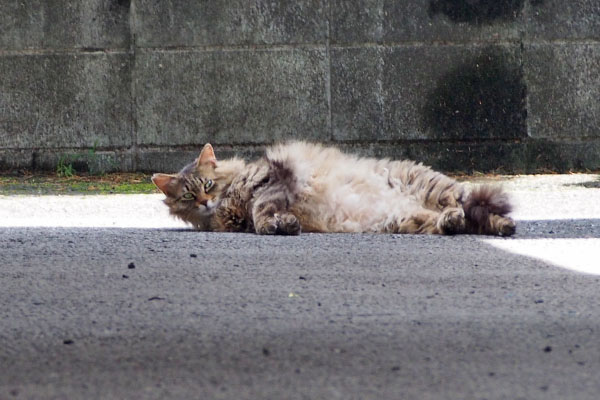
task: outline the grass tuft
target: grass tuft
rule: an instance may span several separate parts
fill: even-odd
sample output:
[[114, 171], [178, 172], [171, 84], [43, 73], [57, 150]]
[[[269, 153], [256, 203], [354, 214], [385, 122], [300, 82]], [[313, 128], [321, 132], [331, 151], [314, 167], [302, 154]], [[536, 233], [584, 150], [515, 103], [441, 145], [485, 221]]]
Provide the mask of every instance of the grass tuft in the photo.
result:
[[66, 195], [73, 194], [143, 194], [160, 193], [150, 179], [150, 175], [138, 173], [113, 173], [100, 176], [90, 175], [79, 175], [69, 174], [68, 168], [55, 174], [30, 174], [26, 173], [20, 176], [0, 176], [0, 195], [41, 195], [62, 194]]

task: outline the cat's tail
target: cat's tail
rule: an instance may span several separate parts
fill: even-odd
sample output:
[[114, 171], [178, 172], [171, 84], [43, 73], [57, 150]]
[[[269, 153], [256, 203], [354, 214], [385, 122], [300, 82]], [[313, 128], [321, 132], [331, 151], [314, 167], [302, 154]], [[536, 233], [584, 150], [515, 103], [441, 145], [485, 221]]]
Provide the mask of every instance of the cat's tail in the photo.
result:
[[488, 185], [482, 185], [473, 189], [468, 195], [463, 204], [468, 230], [473, 233], [509, 236], [515, 232], [515, 225], [514, 221], [506, 216], [513, 210], [508, 194], [500, 187]]

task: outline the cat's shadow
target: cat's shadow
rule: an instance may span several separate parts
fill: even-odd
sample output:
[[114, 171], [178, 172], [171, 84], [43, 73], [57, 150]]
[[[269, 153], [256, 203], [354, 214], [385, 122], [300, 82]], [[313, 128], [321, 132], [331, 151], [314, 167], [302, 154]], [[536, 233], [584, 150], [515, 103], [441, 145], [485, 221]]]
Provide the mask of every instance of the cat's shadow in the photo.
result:
[[[567, 239], [590, 238], [600, 238], [600, 219], [570, 219], [568, 220], [517, 220], [517, 230], [513, 238], [518, 239], [535, 239], [546, 238]], [[156, 230], [165, 232], [182, 233], [191, 233], [198, 232], [191, 228], [157, 228]], [[235, 233], [235, 235], [254, 235], [251, 233]], [[234, 233], [228, 233], [229, 236]]]
[[517, 231], [513, 238], [517, 239], [539, 239], [543, 238], [568, 239], [593, 238], [600, 238], [600, 219], [570, 219], [566, 220], [539, 220], [517, 221]]
[[155, 229], [159, 231], [170, 232], [192, 232], [196, 231], [192, 228], [157, 228]]

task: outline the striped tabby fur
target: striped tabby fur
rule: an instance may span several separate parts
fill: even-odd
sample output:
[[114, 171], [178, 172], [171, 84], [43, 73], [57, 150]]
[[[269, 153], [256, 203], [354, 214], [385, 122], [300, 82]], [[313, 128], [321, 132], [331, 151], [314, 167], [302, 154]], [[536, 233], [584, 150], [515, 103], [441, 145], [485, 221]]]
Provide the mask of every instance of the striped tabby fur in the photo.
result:
[[509, 236], [515, 232], [515, 222], [506, 216], [512, 210], [507, 197], [499, 188], [483, 186], [468, 192], [462, 184], [430, 168], [411, 161], [395, 161], [363, 158], [345, 154], [335, 148], [301, 142], [293, 142], [268, 148], [264, 157], [249, 164], [237, 158], [217, 161], [212, 146], [206, 145], [197, 159], [175, 175], [155, 174], [152, 180], [166, 196], [165, 202], [173, 214], [200, 230], [248, 232], [295, 235], [301, 232], [355, 232], [449, 234], [471, 233]]

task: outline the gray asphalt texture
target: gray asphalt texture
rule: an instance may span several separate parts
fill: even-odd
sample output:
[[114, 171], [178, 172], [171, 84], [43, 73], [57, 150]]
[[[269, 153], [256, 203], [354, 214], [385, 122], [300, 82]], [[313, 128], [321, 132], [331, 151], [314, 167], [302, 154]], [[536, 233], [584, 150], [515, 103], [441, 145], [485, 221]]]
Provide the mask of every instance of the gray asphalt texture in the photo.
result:
[[500, 249], [492, 243], [549, 238], [596, 241], [600, 236], [600, 219], [594, 218], [519, 221], [517, 237], [508, 239], [459, 236], [304, 234], [298, 237], [268, 237], [245, 234], [204, 233], [178, 228], [1, 227], [0, 235], [0, 399], [500, 399], [599, 399], [600, 387], [600, 275], [578, 273], [541, 260]]

